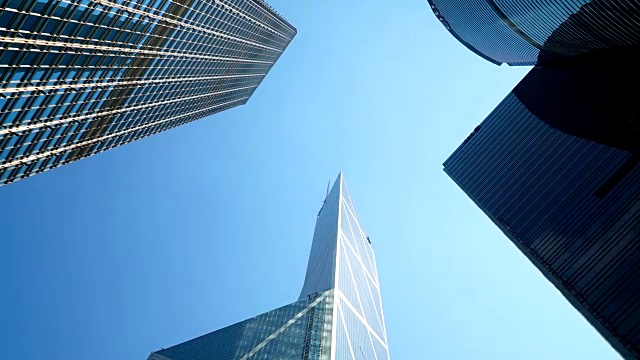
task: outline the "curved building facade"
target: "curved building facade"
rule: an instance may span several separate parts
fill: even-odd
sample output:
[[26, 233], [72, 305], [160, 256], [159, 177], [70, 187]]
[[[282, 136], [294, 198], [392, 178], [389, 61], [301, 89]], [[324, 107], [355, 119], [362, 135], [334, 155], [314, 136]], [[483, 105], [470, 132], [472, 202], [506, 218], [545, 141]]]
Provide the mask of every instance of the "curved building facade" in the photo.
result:
[[573, 59], [618, 57], [622, 54], [634, 56], [635, 49], [640, 43], [640, 1], [635, 0], [466, 0], [427, 0], [436, 16], [451, 33], [464, 45], [478, 55], [495, 64], [524, 65], [535, 65], [544, 62], [555, 62]]

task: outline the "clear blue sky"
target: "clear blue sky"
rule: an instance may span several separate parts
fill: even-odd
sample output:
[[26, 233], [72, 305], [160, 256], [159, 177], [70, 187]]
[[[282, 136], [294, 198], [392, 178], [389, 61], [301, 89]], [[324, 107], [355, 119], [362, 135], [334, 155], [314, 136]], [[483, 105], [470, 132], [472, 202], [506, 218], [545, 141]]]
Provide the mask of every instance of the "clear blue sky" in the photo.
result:
[[302, 285], [316, 216], [328, 182], [343, 170], [360, 217], [376, 250], [391, 356], [396, 359], [619, 359], [616, 353], [443, 173], [440, 165], [529, 69], [492, 66], [463, 47], [436, 20], [425, 1], [270, 0], [272, 5], [298, 28], [298, 35], [247, 105], [5, 187], [0, 188], [2, 243], [0, 270], [3, 275], [0, 330], [1, 358], [27, 360], [55, 359], [144, 360], [149, 353], [294, 301]]

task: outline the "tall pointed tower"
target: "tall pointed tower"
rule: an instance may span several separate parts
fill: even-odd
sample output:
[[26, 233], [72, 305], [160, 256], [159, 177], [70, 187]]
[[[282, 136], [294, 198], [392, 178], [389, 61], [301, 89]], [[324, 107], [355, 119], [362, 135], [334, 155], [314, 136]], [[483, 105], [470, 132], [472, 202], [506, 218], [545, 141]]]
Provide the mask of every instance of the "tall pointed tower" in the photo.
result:
[[374, 253], [369, 240], [361, 226], [343, 177], [340, 172], [318, 215], [305, 281], [298, 301], [216, 331], [151, 354], [147, 360], [224, 360], [239, 359], [244, 360], [269, 359], [339, 360], [346, 359], [389, 360], [388, 345]]

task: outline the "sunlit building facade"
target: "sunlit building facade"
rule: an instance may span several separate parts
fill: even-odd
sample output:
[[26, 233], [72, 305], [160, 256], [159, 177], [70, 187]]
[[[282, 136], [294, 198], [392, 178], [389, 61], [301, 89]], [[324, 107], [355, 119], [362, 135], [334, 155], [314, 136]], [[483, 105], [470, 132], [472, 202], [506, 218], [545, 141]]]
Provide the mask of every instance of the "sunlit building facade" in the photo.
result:
[[380, 292], [380, 287], [373, 248], [360, 223], [341, 173], [326, 198], [318, 216], [305, 281], [298, 301], [247, 320], [151, 354], [147, 360], [158, 360], [309, 359], [336, 360], [349, 359], [366, 359], [389, 360], [389, 352]]
[[640, 71], [631, 64], [619, 65], [615, 67], [557, 68], [534, 68], [444, 163], [444, 170], [542, 273], [622, 356], [629, 359], [640, 359], [640, 121], [637, 94], [630, 91], [640, 80]]
[[640, 2], [634, 0], [428, 0], [435, 15], [452, 35], [473, 52], [487, 60], [496, 64], [522, 65], [551, 64], [559, 62], [591, 60], [595, 58], [603, 60], [619, 60], [626, 57], [638, 60], [638, 55], [634, 48], [640, 45]]
[[0, 186], [213, 114], [246, 103], [262, 80], [296, 34], [296, 30], [281, 16], [261, 0], [177, 1], [153, 0], [0, 0]]

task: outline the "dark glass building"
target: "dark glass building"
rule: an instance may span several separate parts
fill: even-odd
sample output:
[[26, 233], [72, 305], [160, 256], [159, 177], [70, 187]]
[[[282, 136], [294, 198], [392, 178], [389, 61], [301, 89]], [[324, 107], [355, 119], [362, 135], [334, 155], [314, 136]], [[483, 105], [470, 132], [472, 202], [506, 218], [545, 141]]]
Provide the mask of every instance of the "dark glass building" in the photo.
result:
[[632, 90], [640, 80], [640, 71], [629, 64], [613, 66], [534, 68], [444, 163], [444, 170], [588, 321], [627, 359], [640, 359], [640, 103]]
[[78, 0], [0, 0], [0, 186], [207, 116], [245, 103], [296, 34], [295, 28], [261, 0], [231, 0], [209, 1], [183, 0], [110, 0], [100, 1]]
[[599, 58], [620, 60], [623, 53], [636, 61], [640, 58], [632, 49], [640, 45], [640, 2], [636, 0], [427, 0], [437, 17], [452, 35], [468, 48], [485, 59], [496, 64], [506, 63], [510, 65], [531, 65], [589, 58]]
[[304, 285], [298, 300], [294, 303], [174, 346], [152, 353], [147, 360], [187, 360], [304, 359], [327, 360], [366, 359], [389, 360], [389, 353], [378, 276], [374, 254], [369, 237], [365, 234], [341, 173], [326, 198], [317, 219]]

